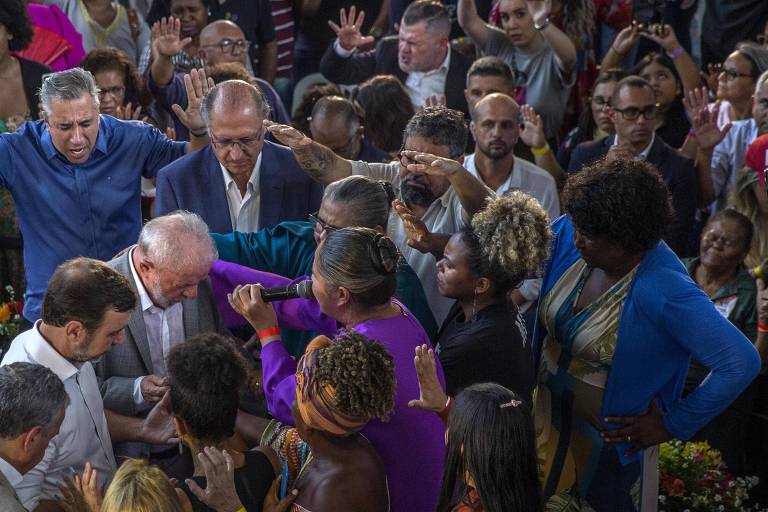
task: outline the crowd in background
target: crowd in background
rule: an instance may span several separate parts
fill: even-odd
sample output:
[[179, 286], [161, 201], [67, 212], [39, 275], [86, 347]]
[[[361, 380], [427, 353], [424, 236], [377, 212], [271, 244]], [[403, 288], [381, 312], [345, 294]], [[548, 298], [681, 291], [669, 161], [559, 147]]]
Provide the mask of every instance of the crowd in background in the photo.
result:
[[762, 439], [768, 417], [768, 240], [768, 3], [760, 0], [77, 0], [3, 0], [0, 4], [0, 302], [23, 296], [18, 335], [0, 350], [0, 509], [10, 511], [422, 512], [655, 511], [659, 505], [659, 445], [672, 439], [704, 440], [721, 453], [730, 474], [764, 479], [752, 492], [753, 503], [768, 503], [768, 452]]

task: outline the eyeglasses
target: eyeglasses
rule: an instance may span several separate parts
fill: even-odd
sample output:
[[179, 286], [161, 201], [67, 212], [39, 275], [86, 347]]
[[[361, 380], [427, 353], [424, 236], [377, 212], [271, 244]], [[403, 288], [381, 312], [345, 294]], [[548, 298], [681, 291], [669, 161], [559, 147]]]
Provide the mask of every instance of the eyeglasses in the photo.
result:
[[238, 40], [224, 39], [217, 44], [213, 45], [207, 45], [203, 48], [212, 48], [214, 47], [219, 48], [222, 53], [232, 53], [236, 47], [240, 52], [248, 51], [251, 43], [249, 41], [241, 39]]
[[732, 69], [722, 69], [721, 72], [725, 77], [727, 81], [733, 81], [741, 77], [748, 77], [752, 79], [753, 75], [740, 73]]
[[332, 225], [325, 222], [319, 218], [319, 210], [318, 212], [312, 213], [308, 215], [309, 221], [313, 223], [315, 231], [322, 232], [330, 232], [335, 231], [341, 229], [341, 228]]
[[734, 241], [714, 232], [715, 231], [710, 231], [701, 236], [704, 240], [710, 243], [720, 243], [724, 247], [730, 248], [736, 246], [737, 242]]
[[209, 138], [212, 145], [217, 149], [223, 151], [223, 150], [230, 151], [237, 145], [242, 152], [248, 149], [252, 149], [260, 140], [262, 136], [262, 131], [253, 136], [236, 139], [218, 139], [209, 131]]
[[768, 35], [764, 34], [759, 34], [756, 36], [756, 40], [758, 44], [764, 45], [768, 44]]
[[635, 121], [642, 115], [647, 120], [653, 120], [660, 106], [656, 104], [641, 109], [634, 107], [630, 107], [623, 109], [615, 108], [614, 106], [613, 110], [620, 113], [625, 120], [631, 121]]
[[99, 98], [102, 99], [108, 95], [112, 96], [114, 98], [118, 97], [123, 95], [125, 91], [125, 86], [114, 86], [113, 87], [103, 88], [99, 90]]
[[593, 96], [590, 100], [592, 104], [593, 105], [599, 109], [602, 109], [606, 107], [610, 107], [611, 105], [610, 98], [594, 97]]

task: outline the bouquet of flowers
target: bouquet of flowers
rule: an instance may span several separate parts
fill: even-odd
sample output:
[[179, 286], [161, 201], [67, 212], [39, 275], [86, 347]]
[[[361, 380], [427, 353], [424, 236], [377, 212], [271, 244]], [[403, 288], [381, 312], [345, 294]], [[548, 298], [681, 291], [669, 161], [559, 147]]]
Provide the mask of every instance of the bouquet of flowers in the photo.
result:
[[12, 341], [19, 333], [23, 303], [16, 301], [13, 287], [9, 285], [5, 287], [4, 293], [5, 297], [0, 297], [0, 299], [6, 298], [5, 302], [0, 302], [0, 356], [5, 353]]
[[707, 442], [683, 442], [678, 439], [660, 445], [659, 466], [659, 512], [705, 512], [715, 511], [744, 512], [754, 509], [748, 508], [749, 492], [758, 482], [758, 477], [738, 478], [728, 473], [719, 452], [711, 448]]

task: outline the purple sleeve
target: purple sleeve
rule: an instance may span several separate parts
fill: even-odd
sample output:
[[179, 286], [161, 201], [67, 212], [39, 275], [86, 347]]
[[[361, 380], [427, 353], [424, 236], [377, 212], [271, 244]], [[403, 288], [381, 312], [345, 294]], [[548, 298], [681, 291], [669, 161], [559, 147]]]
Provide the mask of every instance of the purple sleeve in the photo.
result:
[[151, 72], [151, 66], [146, 70], [148, 88], [153, 96], [159, 104], [170, 112], [172, 112], [171, 107], [173, 104], [177, 104], [183, 108], [186, 108], [187, 102], [186, 92], [183, 79], [183, 74], [179, 73], [174, 74], [173, 78], [167, 85], [163, 86], [156, 83], [153, 78]]
[[[234, 311], [228, 303], [227, 296], [237, 285], [259, 283], [266, 288], [284, 287], [294, 282], [305, 280], [306, 276], [293, 280], [266, 272], [260, 271], [234, 263], [217, 260], [211, 268], [210, 275], [215, 300], [225, 324], [228, 328], [235, 328], [247, 324], [246, 320]], [[293, 299], [272, 302], [280, 326], [301, 330], [316, 331], [331, 337], [335, 335], [339, 327], [336, 321], [322, 312], [316, 300], [312, 299]]]
[[264, 391], [270, 413], [281, 422], [292, 425], [294, 424], [291, 412], [292, 404], [295, 398], [296, 380], [295, 376], [296, 368], [296, 362], [287, 352], [282, 343], [272, 342], [262, 349], [261, 354]]

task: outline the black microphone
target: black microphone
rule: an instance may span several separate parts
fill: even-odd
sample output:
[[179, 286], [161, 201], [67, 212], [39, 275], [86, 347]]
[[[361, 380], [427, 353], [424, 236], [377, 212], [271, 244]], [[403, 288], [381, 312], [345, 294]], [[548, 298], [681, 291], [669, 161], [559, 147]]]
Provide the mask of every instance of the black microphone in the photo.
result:
[[275, 288], [261, 288], [261, 297], [264, 302], [267, 302], [297, 298], [302, 298], [309, 299], [313, 298], [312, 287], [312, 280], [305, 280], [298, 283], [292, 284], [285, 287]]

